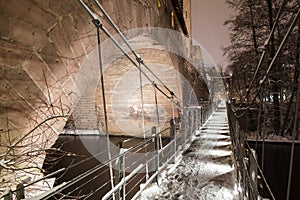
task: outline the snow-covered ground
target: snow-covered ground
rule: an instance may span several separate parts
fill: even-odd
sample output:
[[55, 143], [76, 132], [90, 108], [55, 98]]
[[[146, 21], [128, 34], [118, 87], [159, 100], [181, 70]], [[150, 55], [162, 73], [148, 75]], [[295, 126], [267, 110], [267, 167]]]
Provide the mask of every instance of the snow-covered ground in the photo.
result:
[[233, 156], [226, 118], [226, 113], [224, 109], [215, 112], [203, 128], [199, 131], [191, 145], [187, 151], [183, 153], [182, 158], [175, 166], [169, 167], [169, 169], [160, 174], [157, 183], [153, 183], [143, 191], [140, 197], [141, 200], [158, 199], [172, 199], [215, 200], [233, 200], [238, 199], [239, 195], [237, 190], [235, 169], [233, 165]]

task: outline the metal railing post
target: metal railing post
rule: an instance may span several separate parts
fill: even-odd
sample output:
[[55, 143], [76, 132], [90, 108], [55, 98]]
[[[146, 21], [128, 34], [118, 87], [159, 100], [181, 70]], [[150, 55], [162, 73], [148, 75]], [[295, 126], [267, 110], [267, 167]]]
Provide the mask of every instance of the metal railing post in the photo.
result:
[[191, 109], [189, 112], [189, 128], [190, 126], [189, 132], [190, 134], [193, 130], [193, 117]]
[[[122, 178], [126, 177], [124, 176], [123, 175], [124, 168], [123, 163], [125, 155], [124, 157], [124, 155], [120, 155], [120, 157], [118, 159], [118, 164], [119, 162], [118, 169], [118, 173], [116, 173], [116, 183], [117, 185], [120, 181], [121, 183]], [[116, 198], [118, 200], [122, 199], [123, 200], [123, 193], [122, 189], [123, 187], [121, 188], [117, 191]], [[123, 146], [122, 141], [118, 143], [118, 146], [121, 150]]]
[[185, 132], [184, 135], [185, 133], [184, 138], [184, 145], [186, 148], [187, 139], [187, 135], [190, 131], [190, 114], [188, 110], [187, 109], [186, 114], [187, 118], [186, 116], [187, 123], [186, 121], [187, 127], [185, 128]]
[[203, 107], [201, 105], [200, 109], [200, 113], [201, 123], [200, 121], [201, 124], [199, 125], [203, 126], [204, 122], [203, 117]]
[[172, 139], [173, 143], [173, 154], [174, 160], [173, 158], [173, 163], [175, 163], [176, 155], [176, 150], [177, 152], [176, 147], [176, 133], [174, 119], [171, 119], [170, 122], [170, 138]]
[[194, 109], [192, 113], [193, 126], [191, 127], [193, 127], [192, 134], [194, 134], [196, 129], [196, 116], [195, 112], [196, 114], [196, 109]]
[[[121, 167], [122, 171], [122, 177], [125, 178], [126, 176], [126, 164], [125, 166], [126, 155], [123, 155], [121, 161], [122, 159], [122, 169]], [[122, 200], [125, 200], [126, 198], [126, 184], [124, 183], [122, 187], [122, 191], [121, 192], [122, 196]]]
[[184, 136], [183, 134], [184, 138], [183, 144], [185, 145], [186, 143], [186, 135], [188, 124], [188, 115], [186, 109], [184, 112], [184, 116], [185, 118], [183, 122], [184, 122], [184, 127], [183, 132]]
[[23, 183], [19, 183], [16, 188], [16, 194], [17, 200], [20, 200], [25, 198], [24, 190], [24, 186]]
[[13, 197], [12, 192], [10, 188], [7, 188], [3, 195], [1, 196], [4, 197], [4, 200], [13, 200]]
[[199, 129], [199, 108], [196, 108], [195, 111], [195, 117], [196, 123], [196, 127], [195, 131]]
[[255, 160], [256, 158], [256, 154], [255, 150], [251, 149], [249, 155], [249, 174], [253, 182], [255, 187], [257, 187], [257, 176], [258, 172]]
[[[157, 135], [156, 134], [156, 127], [152, 127], [151, 132], [152, 132], [152, 136], [154, 137], [153, 147], [154, 155], [154, 171], [158, 171], [159, 165], [159, 139]], [[158, 180], [157, 177], [155, 178], [157, 183]]]
[[195, 126], [194, 121], [194, 110], [191, 110], [190, 113], [190, 123], [191, 129], [189, 137], [190, 139], [190, 135], [193, 133], [194, 129], [194, 124]]

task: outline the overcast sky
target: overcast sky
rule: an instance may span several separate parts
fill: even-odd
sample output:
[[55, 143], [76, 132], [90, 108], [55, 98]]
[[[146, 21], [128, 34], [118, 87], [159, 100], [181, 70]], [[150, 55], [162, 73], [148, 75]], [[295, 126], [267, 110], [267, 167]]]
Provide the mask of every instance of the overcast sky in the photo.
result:
[[230, 10], [226, 5], [224, 0], [192, 0], [192, 38], [201, 44], [206, 50], [215, 63], [224, 67], [228, 64], [226, 63], [226, 59], [223, 55], [222, 46], [227, 46], [229, 43], [229, 38], [228, 29], [223, 24], [225, 20], [229, 17]]

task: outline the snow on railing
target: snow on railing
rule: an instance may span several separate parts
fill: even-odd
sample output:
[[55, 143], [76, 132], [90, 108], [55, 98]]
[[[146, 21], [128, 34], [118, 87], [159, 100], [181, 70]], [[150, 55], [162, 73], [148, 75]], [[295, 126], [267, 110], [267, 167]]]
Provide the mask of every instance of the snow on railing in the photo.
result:
[[[94, 167], [82, 174], [68, 181], [56, 186], [50, 190], [33, 199], [48, 199], [55, 196], [61, 199], [69, 197], [73, 194], [65, 193], [66, 189], [71, 189], [76, 183], [89, 176], [99, 177], [99, 170], [105, 167], [110, 163], [113, 163], [114, 173], [114, 180], [115, 186], [108, 191], [104, 192], [102, 199], [136, 199], [144, 188], [146, 188], [148, 184], [157, 179], [158, 174], [169, 164], [175, 163], [182, 152], [189, 147], [196, 132], [204, 123], [213, 111], [213, 106], [201, 107], [203, 106], [197, 106], [193, 107], [185, 107], [182, 118], [175, 120], [171, 119], [169, 127], [157, 133], [158, 127], [151, 127], [152, 136], [141, 142], [129, 148], [122, 151], [117, 155], [110, 159]], [[29, 195], [25, 195], [27, 186], [37, 184], [52, 175], [54, 174], [50, 174], [34, 182], [22, 185], [20, 189], [12, 191], [8, 189], [6, 193], [1, 196], [6, 200], [21, 199], [19, 196], [23, 198]], [[89, 194], [83, 195], [80, 197], [84, 199], [90, 197], [98, 191], [93, 191]], [[160, 137], [168, 135], [169, 141], [161, 143]], [[60, 173], [65, 169], [61, 169], [55, 173]], [[109, 185], [110, 179], [104, 185]], [[128, 189], [128, 185], [134, 186]], [[75, 189], [80, 190], [80, 186], [79, 186]], [[99, 187], [99, 191], [104, 187]], [[92, 179], [87, 182], [91, 182], [94, 180]]]
[[276, 200], [270, 188], [258, 163], [256, 154], [255, 150], [251, 149], [247, 142], [245, 139], [245, 131], [240, 127], [238, 119], [235, 112], [230, 104], [228, 104], [227, 107], [228, 118], [230, 130], [231, 138], [233, 146], [235, 161], [235, 165], [237, 169], [237, 174], [240, 187], [241, 185], [243, 199], [246, 198], [252, 200], [261, 199], [261, 197], [258, 188], [258, 177], [261, 177], [265, 188], [266, 187], [269, 194], [272, 200]]

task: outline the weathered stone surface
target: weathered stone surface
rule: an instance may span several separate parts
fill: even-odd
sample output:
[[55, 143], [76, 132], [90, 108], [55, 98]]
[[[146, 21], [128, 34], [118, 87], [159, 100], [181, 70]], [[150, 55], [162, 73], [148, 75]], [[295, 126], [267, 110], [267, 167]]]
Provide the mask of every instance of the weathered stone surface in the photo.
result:
[[9, 26], [9, 38], [10, 38], [20, 43], [33, 48], [38, 49], [42, 47], [48, 42], [48, 39], [45, 31], [38, 28], [26, 22], [18, 20], [19, 19], [14, 18], [10, 18], [9, 21], [10, 25]]
[[[15, 18], [19, 21], [27, 22], [29, 24], [33, 25], [37, 28], [41, 28], [45, 30], [49, 29], [54, 24], [56, 20], [54, 15], [41, 8], [37, 5], [35, 1], [27, 0], [19, 0], [17, 1], [13, 1], [8, 3], [7, 1], [0, 1], [0, 7], [2, 11], [8, 14], [11, 18]], [[10, 26], [17, 26], [17, 24], [10, 24]]]
[[43, 59], [45, 63], [49, 66], [49, 68], [58, 81], [62, 84], [68, 79], [69, 75], [69, 74], [63, 63], [61, 59], [57, 54], [57, 52], [53, 44], [47, 44], [42, 50], [40, 53], [41, 58]]
[[30, 56], [31, 50], [31, 49], [12, 40], [7, 40], [1, 39], [0, 42], [0, 52], [1, 56], [0, 59], [1, 65], [13, 67], [18, 66], [20, 66], [24, 61], [29, 54]]
[[0, 12], [0, 35], [4, 37], [7, 37], [9, 32], [9, 21], [7, 20], [9, 17], [9, 15], [8, 14], [1, 11]]
[[[22, 152], [31, 151], [42, 147], [47, 148], [51, 146], [66, 123], [64, 116], [73, 114], [73, 118], [78, 120], [76, 129], [97, 129], [99, 124], [103, 130], [104, 126], [101, 85], [99, 83], [99, 69], [97, 53], [97, 34], [96, 29], [90, 17], [77, 1], [45, 0], [28, 0], [8, 1], [0, 0], [0, 93], [0, 133], [6, 133], [0, 135], [1, 144], [15, 142], [24, 136], [26, 136], [22, 143], [31, 147], [17, 150]], [[104, 76], [106, 92], [109, 124], [109, 132], [116, 134], [124, 134], [127, 130], [131, 133], [140, 133], [142, 125], [141, 120], [141, 105], [139, 81], [139, 72], [124, 56], [118, 57], [116, 49], [112, 51], [103, 48], [103, 56], [113, 60], [112, 64], [104, 60], [105, 69]], [[138, 52], [149, 66], [181, 99], [188, 90], [182, 85], [187, 82], [192, 83], [196, 79], [188, 78], [191, 73], [194, 78], [196, 74], [186, 69], [187, 65], [176, 55], [163, 50], [160, 46], [168, 45], [174, 41], [184, 41], [180, 35], [172, 39], [167, 33], [147, 42], [130, 32], [126, 35], [136, 46]], [[122, 31], [144, 27], [160, 27], [172, 29], [171, 16], [173, 8], [170, 0], [162, 1], [162, 8], [158, 10], [156, 1], [148, 0], [104, 0], [100, 1], [107, 12]], [[143, 78], [145, 124], [149, 128], [157, 123], [156, 109], [152, 83]], [[168, 121], [172, 112], [170, 101], [158, 92], [157, 96], [159, 104], [160, 122]], [[90, 7], [99, 15], [103, 24], [109, 31], [114, 32], [95, 5]], [[85, 64], [93, 66], [89, 72], [84, 70]], [[158, 86], [168, 95], [168, 91], [157, 81]], [[107, 38], [101, 31], [102, 42]], [[37, 129], [27, 136], [30, 131], [39, 125]], [[54, 116], [60, 117], [48, 120], [48, 118]], [[79, 80], [81, 72], [84, 80]], [[90, 6], [93, 1], [86, 1]], [[154, 81], [153, 75], [147, 74]], [[190, 51], [185, 48], [179, 51]], [[176, 26], [177, 30], [181, 30], [180, 26]], [[5, 152], [5, 147], [0, 150]], [[189, 80], [184, 82], [183, 78]]]

